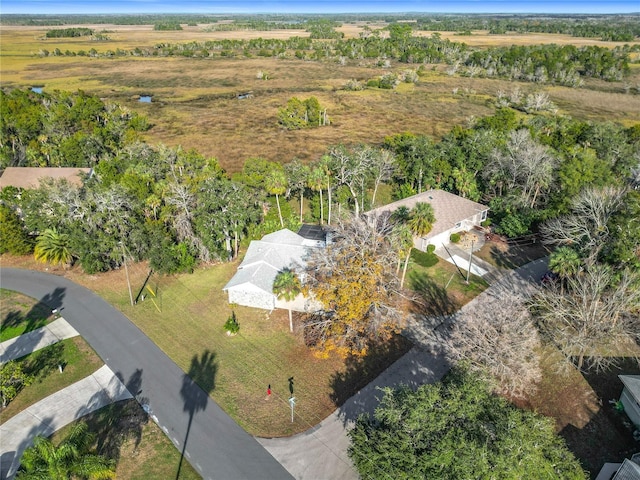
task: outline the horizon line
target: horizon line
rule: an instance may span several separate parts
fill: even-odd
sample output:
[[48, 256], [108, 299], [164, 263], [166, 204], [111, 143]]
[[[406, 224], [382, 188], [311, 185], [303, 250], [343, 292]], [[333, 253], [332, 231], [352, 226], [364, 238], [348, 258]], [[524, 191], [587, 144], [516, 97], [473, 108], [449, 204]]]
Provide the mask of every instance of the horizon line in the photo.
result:
[[37, 17], [62, 15], [81, 16], [117, 16], [140, 15], [146, 16], [159, 15], [210, 15], [214, 16], [229, 15], [288, 15], [544, 15], [548, 16], [567, 15], [585, 16], [592, 15], [604, 16], [615, 15], [625, 15], [640, 16], [640, 11], [600, 12], [593, 11], [589, 12], [562, 11], [554, 12], [526, 11], [521, 12], [495, 11], [478, 12], [470, 11], [357, 11], [346, 12], [336, 11], [315, 12], [307, 11], [266, 11], [244, 12], [239, 11], [219, 12], [195, 11], [168, 11], [146, 12], [73, 12], [41, 13], [19, 12], [3, 13], [2, 16], [19, 15]]

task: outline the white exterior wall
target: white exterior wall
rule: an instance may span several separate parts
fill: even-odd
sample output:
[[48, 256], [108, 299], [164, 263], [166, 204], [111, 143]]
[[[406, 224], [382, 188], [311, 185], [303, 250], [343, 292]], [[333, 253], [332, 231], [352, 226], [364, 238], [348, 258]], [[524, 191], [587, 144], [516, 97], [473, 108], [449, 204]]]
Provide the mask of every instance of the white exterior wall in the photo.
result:
[[[415, 237], [414, 240], [414, 247], [419, 250], [426, 251], [428, 245], [432, 244], [438, 247], [449, 243], [451, 234], [459, 232], [471, 230], [476, 226], [480, 226], [482, 221], [482, 213], [479, 213], [469, 218], [462, 221], [459, 225], [439, 234], [427, 239]], [[486, 213], [485, 218], [486, 220]]]
[[228, 291], [229, 303], [245, 306], [269, 310], [273, 310], [275, 307], [275, 295], [258, 290], [252, 291], [244, 290], [240, 288], [230, 288]]
[[427, 239], [421, 238], [414, 240], [414, 247], [422, 251], [426, 251], [429, 244], [434, 244], [437, 248], [449, 242], [450, 235], [453, 231], [447, 231], [434, 236]]
[[627, 388], [625, 387], [622, 392], [620, 399], [624, 407], [625, 412], [630, 419], [636, 426], [640, 427], [640, 405], [635, 400]]

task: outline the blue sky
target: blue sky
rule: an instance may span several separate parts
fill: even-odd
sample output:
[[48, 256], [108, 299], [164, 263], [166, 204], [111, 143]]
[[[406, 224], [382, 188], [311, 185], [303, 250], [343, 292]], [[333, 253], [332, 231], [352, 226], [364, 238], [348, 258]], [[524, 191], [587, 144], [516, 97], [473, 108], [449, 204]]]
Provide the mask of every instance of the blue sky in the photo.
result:
[[306, 0], [198, 0], [168, 1], [146, 0], [0, 0], [0, 12], [4, 14], [17, 13], [30, 14], [103, 13], [308, 13], [409, 12], [487, 13], [623, 13], [640, 12], [640, 0], [541, 0], [537, 1], [525, 0], [455, 0], [443, 1], [415, 0]]

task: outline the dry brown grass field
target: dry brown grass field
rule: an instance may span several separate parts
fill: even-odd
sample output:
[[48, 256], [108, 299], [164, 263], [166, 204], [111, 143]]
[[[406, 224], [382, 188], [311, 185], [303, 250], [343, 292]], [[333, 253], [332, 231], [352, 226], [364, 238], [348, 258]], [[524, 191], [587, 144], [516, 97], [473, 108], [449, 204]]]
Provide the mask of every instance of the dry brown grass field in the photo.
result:
[[[333, 143], [380, 143], [388, 135], [409, 131], [439, 137], [456, 124], [464, 124], [471, 118], [490, 114], [494, 111], [493, 100], [498, 90], [509, 91], [517, 86], [524, 92], [546, 90], [562, 112], [582, 119], [613, 120], [629, 125], [640, 121], [640, 96], [625, 93], [625, 85], [640, 85], [640, 68], [633, 68], [631, 77], [620, 83], [588, 81], [585, 88], [576, 89], [511, 82], [503, 80], [447, 76], [443, 65], [424, 67], [417, 85], [402, 84], [397, 90], [344, 91], [343, 87], [351, 78], [365, 81], [392, 70], [399, 71], [419, 66], [393, 63], [389, 68], [377, 67], [373, 61], [352, 62], [342, 65], [332, 62], [313, 62], [294, 59], [213, 57], [204, 59], [176, 57], [152, 58], [129, 57], [97, 58], [64, 56], [41, 58], [36, 54], [41, 50], [108, 50], [142, 48], [164, 42], [178, 43], [226, 38], [282, 38], [306, 35], [302, 30], [207, 32], [204, 26], [188, 27], [176, 32], [158, 32], [147, 26], [94, 25], [96, 32], [105, 31], [111, 40], [99, 42], [84, 38], [62, 39], [43, 39], [48, 27], [25, 27], [3, 26], [0, 32], [0, 72], [3, 86], [22, 86], [43, 85], [45, 90], [83, 90], [123, 104], [147, 116], [154, 126], [146, 134], [147, 141], [198, 150], [205, 155], [216, 157], [229, 172], [237, 171], [247, 158], [258, 156], [285, 163], [297, 157], [307, 162], [316, 159]], [[285, 131], [277, 124], [277, 111], [292, 97], [307, 98], [313, 95], [326, 107], [332, 124], [328, 127], [297, 131]], [[535, 44], [543, 43], [603, 44], [611, 48], [615, 43], [557, 35], [534, 34], [493, 36], [480, 31], [466, 37], [444, 32], [442, 36], [473, 45]], [[345, 24], [341, 29], [348, 36], [358, 36], [362, 24]], [[153, 104], [141, 104], [136, 100], [140, 94], [153, 95]], [[253, 91], [253, 98], [238, 101], [236, 94]], [[257, 79], [258, 71], [268, 72], [270, 80]]]

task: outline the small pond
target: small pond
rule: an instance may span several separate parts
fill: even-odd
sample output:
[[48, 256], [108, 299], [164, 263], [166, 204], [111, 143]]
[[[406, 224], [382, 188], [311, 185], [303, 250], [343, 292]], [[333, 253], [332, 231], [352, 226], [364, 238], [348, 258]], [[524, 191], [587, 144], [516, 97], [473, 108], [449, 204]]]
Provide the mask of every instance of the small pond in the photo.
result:
[[43, 90], [43, 87], [39, 87], [33, 86], [32, 88], [31, 86], [31, 91], [35, 93], [42, 94]]
[[152, 96], [148, 95], [144, 95], [140, 96], [138, 101], [142, 103], [151, 103], [152, 101]]

